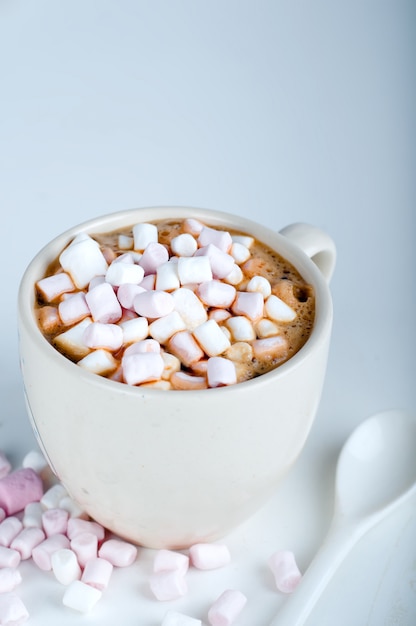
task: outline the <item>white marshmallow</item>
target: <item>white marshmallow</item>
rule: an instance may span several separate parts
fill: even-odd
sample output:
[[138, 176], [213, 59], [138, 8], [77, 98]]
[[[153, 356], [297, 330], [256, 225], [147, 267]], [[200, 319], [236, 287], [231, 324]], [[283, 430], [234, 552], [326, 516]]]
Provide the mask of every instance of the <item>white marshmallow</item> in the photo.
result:
[[248, 260], [251, 255], [250, 250], [246, 246], [241, 243], [237, 242], [233, 242], [231, 246], [230, 253], [234, 260], [237, 264], [241, 264]]
[[29, 619], [29, 613], [26, 607], [18, 595], [13, 591], [0, 594], [0, 624], [7, 626], [19, 626]]
[[36, 284], [37, 290], [41, 295], [45, 302], [51, 302], [57, 299], [61, 295], [75, 290], [75, 286], [70, 276], [65, 272], [59, 272], [59, 273], [40, 279]]
[[102, 591], [107, 588], [113, 571], [113, 565], [107, 560], [100, 557], [96, 557], [89, 560], [86, 564], [81, 577], [81, 581], [92, 586]]
[[186, 330], [184, 330], [173, 335], [170, 339], [168, 345], [170, 352], [177, 356], [183, 364], [187, 367], [204, 357], [204, 353], [191, 333]]
[[175, 600], [185, 595], [188, 590], [187, 583], [184, 574], [179, 570], [166, 570], [153, 573], [150, 577], [149, 582], [151, 590], [156, 598], [161, 601], [170, 601]]
[[122, 366], [123, 376], [126, 383], [132, 385], [136, 385], [141, 383], [160, 379], [163, 373], [164, 365], [161, 355], [156, 353], [146, 353], [142, 354], [134, 354], [122, 357]]
[[228, 548], [225, 544], [215, 543], [198, 543], [193, 545], [189, 549], [189, 556], [192, 565], [198, 569], [205, 570], [215, 569], [227, 565], [231, 560], [231, 556]]
[[28, 560], [32, 555], [32, 550], [45, 539], [45, 533], [41, 528], [35, 527], [31, 527], [27, 528], [23, 528], [19, 534], [15, 537], [10, 545], [11, 549], [17, 550], [20, 554], [21, 560]]
[[87, 355], [91, 350], [84, 344], [83, 337], [84, 331], [92, 322], [91, 318], [86, 318], [66, 331], [56, 336], [54, 340], [54, 344], [65, 353], [71, 355], [74, 359], [79, 359]]
[[236, 264], [234, 264], [230, 271], [223, 279], [226, 283], [237, 286], [238, 285], [243, 281], [244, 277], [244, 275], [242, 269]]
[[63, 604], [72, 609], [84, 613], [91, 611], [100, 599], [103, 592], [77, 579], [68, 585], [63, 597]]
[[68, 494], [62, 498], [59, 502], [59, 507], [67, 511], [70, 517], [79, 518], [88, 516], [85, 512], [76, 501], [72, 499]]
[[247, 598], [242, 592], [232, 589], [228, 589], [223, 592], [211, 606], [208, 612], [208, 620], [211, 626], [230, 626], [235, 620], [241, 612], [246, 604]]
[[59, 255], [59, 260], [62, 267], [71, 277], [77, 288], [81, 289], [85, 288], [94, 277], [98, 275], [105, 275], [107, 270], [108, 265], [102, 252], [97, 242], [87, 235], [81, 234], [74, 239], [66, 249]]
[[106, 273], [105, 280], [113, 286], [119, 286], [126, 283], [130, 283], [137, 284], [141, 282], [144, 276], [144, 269], [138, 264], [120, 261], [118, 258], [109, 265]]
[[197, 294], [199, 297], [206, 305], [211, 307], [226, 308], [230, 307], [236, 295], [236, 290], [234, 286], [222, 282], [218, 280], [212, 280], [198, 285]]
[[194, 618], [182, 613], [173, 610], [169, 610], [165, 615], [162, 622], [161, 626], [202, 626], [201, 620]]
[[181, 552], [167, 549], [159, 549], [156, 553], [153, 563], [153, 571], [156, 572], [168, 570], [178, 570], [184, 574], [188, 571], [189, 565], [189, 557]]
[[30, 450], [24, 457], [22, 461], [22, 467], [27, 468], [31, 468], [39, 474], [48, 468], [48, 464], [43, 454], [38, 450]]
[[274, 336], [279, 333], [279, 328], [277, 324], [268, 318], [264, 318], [260, 320], [255, 324], [255, 330], [258, 338], [265, 338]]
[[232, 337], [234, 341], [251, 341], [256, 339], [256, 334], [251, 321], [247, 317], [243, 316], [235, 316], [227, 319], [225, 322], [226, 327], [230, 330]]
[[146, 291], [143, 286], [135, 284], [129, 283], [124, 283], [118, 288], [117, 293], [117, 298], [122, 307], [129, 310], [134, 310], [134, 299], [137, 294], [142, 293]]
[[15, 516], [10, 516], [3, 520], [0, 524], [0, 546], [9, 547], [14, 538], [19, 534], [23, 527], [23, 525], [19, 518]]
[[[212, 276], [217, 279], [222, 279], [229, 275], [235, 264], [233, 257], [217, 247], [217, 246], [211, 244], [198, 249], [193, 258], [201, 258], [207, 257], [209, 260], [212, 273]], [[195, 281], [199, 283], [203, 281]]]
[[93, 321], [97, 321], [105, 323], [114, 323], [120, 320], [122, 313], [122, 309], [112, 286], [108, 283], [104, 282], [104, 283], [99, 284], [86, 293], [85, 297], [93, 319]]
[[249, 363], [253, 358], [253, 349], [251, 344], [243, 341], [236, 341], [225, 351], [224, 356], [229, 359], [235, 363]]
[[101, 322], [93, 322], [84, 330], [83, 341], [88, 347], [96, 349], [99, 348], [103, 348], [111, 351], [118, 350], [123, 344], [123, 332], [121, 327], [115, 324], [105, 324]]
[[274, 577], [276, 586], [278, 590], [284, 593], [292, 593], [299, 583], [302, 577], [301, 573], [297, 565], [293, 552], [286, 550], [281, 550], [272, 554], [269, 560], [269, 565]]
[[204, 225], [198, 237], [198, 244], [200, 248], [210, 245], [214, 245], [222, 251], [228, 253], [230, 249], [232, 244], [232, 240], [231, 236], [229, 232], [205, 226]]
[[186, 218], [183, 222], [183, 228], [184, 232], [189, 233], [195, 236], [199, 235], [204, 227], [204, 225], [201, 221], [194, 218]]
[[251, 248], [254, 243], [254, 239], [252, 236], [244, 235], [232, 235], [232, 239], [233, 243], [238, 243], [244, 246], [250, 250]]
[[100, 348], [88, 354], [76, 363], [81, 367], [90, 372], [101, 375], [106, 375], [117, 369], [118, 363], [111, 353], [107, 350]]
[[137, 558], [138, 550], [134, 544], [120, 539], [112, 538], [114, 539], [109, 539], [102, 543], [101, 547], [99, 549], [98, 556], [109, 561], [114, 567], [127, 567], [133, 564]]
[[153, 319], [162, 317], [172, 312], [174, 308], [174, 301], [172, 296], [170, 293], [158, 290], [153, 291], [146, 291], [135, 296], [133, 304], [135, 312], [142, 316]]
[[237, 378], [235, 366], [233, 362], [227, 358], [219, 357], [212, 357], [208, 359], [207, 370], [207, 374], [208, 386], [212, 388], [217, 387], [235, 384], [237, 382]]
[[58, 582], [64, 585], [69, 585], [74, 581], [80, 579], [82, 571], [78, 561], [77, 556], [73, 550], [66, 548], [58, 550], [52, 554], [51, 559], [52, 570]]
[[124, 321], [126, 322], [120, 322], [120, 327], [123, 333], [123, 342], [125, 345], [145, 339], [148, 335], [148, 322], [147, 318], [143, 317], [137, 317]]
[[147, 274], [143, 279], [140, 284], [141, 287], [148, 291], [155, 289], [156, 275], [157, 274]]
[[258, 292], [262, 294], [264, 299], [267, 299], [271, 294], [271, 285], [268, 279], [262, 276], [256, 275], [251, 278], [248, 283], [246, 287], [246, 291], [251, 292]]
[[156, 320], [149, 325], [149, 335], [162, 344], [166, 343], [171, 336], [178, 332], [186, 329], [186, 325], [181, 316], [178, 312], [174, 310], [167, 315]]
[[238, 291], [236, 297], [231, 308], [234, 314], [248, 317], [250, 320], [255, 321], [263, 317], [264, 307], [264, 302], [262, 294], [258, 292], [244, 292]]
[[271, 319], [275, 321], [286, 322], [290, 322], [294, 320], [297, 315], [295, 311], [290, 307], [282, 300], [275, 295], [271, 294], [267, 299], [264, 306], [265, 314]]
[[171, 260], [167, 262], [162, 264], [157, 268], [156, 273], [156, 279], [155, 288], [158, 290], [168, 291], [172, 291], [180, 287], [180, 283], [178, 271], [178, 264]]
[[196, 252], [198, 245], [196, 239], [189, 233], [183, 233], [171, 239], [170, 245], [172, 252], [176, 255], [180, 257], [190, 257]]
[[33, 502], [26, 505], [22, 519], [23, 527], [26, 528], [38, 528], [42, 529], [42, 521], [43, 507], [40, 502]]
[[206, 354], [211, 357], [220, 355], [231, 345], [229, 340], [225, 335], [216, 321], [212, 319], [200, 325], [192, 331], [195, 338]]
[[0, 571], [0, 595], [14, 590], [22, 581], [22, 576], [17, 568], [2, 568]]
[[146, 223], [140, 223], [133, 226], [132, 230], [134, 242], [134, 249], [139, 251], [143, 251], [149, 244], [158, 241], [158, 232], [156, 224]]
[[[53, 485], [46, 490], [41, 498], [40, 503], [45, 509], [55, 509], [59, 507], [59, 503], [62, 498], [69, 494], [63, 484], [58, 482]], [[26, 507], [27, 509], [30, 507]]]
[[210, 260], [208, 256], [194, 256], [192, 257], [180, 257], [177, 264], [178, 268], [178, 274], [181, 286], [196, 283], [200, 283], [211, 280], [213, 277]]
[[0, 545], [0, 569], [4, 567], [11, 568], [16, 568], [20, 564], [21, 558], [20, 554], [17, 550], [6, 547]]
[[191, 331], [198, 326], [208, 320], [207, 312], [202, 302], [192, 290], [185, 287], [183, 287], [171, 293], [174, 300], [174, 308], [181, 316], [185, 323], [187, 329]]
[[257, 339], [252, 342], [253, 352], [254, 357], [259, 359], [270, 358], [276, 358], [284, 356], [287, 350], [287, 341], [283, 336], [278, 335], [262, 339]]
[[219, 323], [224, 321], [231, 317], [231, 313], [227, 310], [225, 309], [221, 309], [215, 308], [217, 309], [211, 309], [208, 314], [208, 319], [213, 319]]
[[123, 250], [129, 250], [133, 248], [134, 242], [134, 238], [131, 236], [123, 234], [119, 234], [118, 237], [118, 247]]
[[164, 369], [162, 375], [162, 379], [168, 381], [174, 372], [178, 372], [181, 368], [181, 363], [178, 357], [168, 352], [161, 351], [161, 355], [164, 363]]
[[90, 311], [86, 300], [84, 292], [77, 292], [79, 293], [72, 294], [60, 302], [58, 306], [59, 317], [65, 325], [71, 325], [82, 320], [90, 315]]

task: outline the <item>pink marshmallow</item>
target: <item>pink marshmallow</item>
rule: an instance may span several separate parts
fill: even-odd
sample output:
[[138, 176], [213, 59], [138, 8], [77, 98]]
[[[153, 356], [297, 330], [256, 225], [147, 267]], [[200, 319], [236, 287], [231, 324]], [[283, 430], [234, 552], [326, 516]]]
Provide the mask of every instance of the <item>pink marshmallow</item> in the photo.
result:
[[97, 536], [98, 541], [100, 542], [104, 539], [105, 535], [105, 530], [103, 526], [95, 521], [78, 518], [68, 518], [67, 530], [66, 534], [70, 540], [71, 540], [79, 534], [84, 532], [93, 533]]
[[0, 569], [0, 594], [6, 593], [12, 591], [20, 584], [22, 580], [22, 576], [17, 568], [11, 568], [8, 567]]
[[14, 538], [10, 545], [11, 548], [19, 552], [22, 560], [28, 560], [32, 555], [33, 549], [43, 541], [45, 540], [45, 534], [42, 529], [35, 527], [28, 528], [23, 528], [19, 534]]
[[59, 317], [65, 325], [71, 325], [82, 320], [90, 315], [90, 311], [86, 301], [84, 292], [80, 292], [73, 294], [61, 301], [58, 306]]
[[153, 564], [153, 570], [155, 573], [168, 570], [177, 570], [183, 574], [187, 573], [189, 566], [189, 557], [181, 552], [165, 549], [161, 549], [156, 552]]
[[56, 534], [47, 538], [32, 549], [32, 559], [39, 568], [44, 571], [50, 571], [52, 568], [52, 563], [51, 559], [54, 552], [58, 550], [70, 548], [70, 542], [67, 536], [62, 534]]
[[98, 547], [98, 540], [96, 534], [89, 532], [85, 532], [76, 535], [70, 542], [70, 547], [76, 555], [80, 566], [84, 568], [89, 560], [97, 557]]
[[19, 518], [14, 516], [10, 516], [0, 523], [0, 545], [2, 546], [9, 547], [14, 538], [19, 534], [23, 527], [23, 525]]
[[11, 568], [16, 568], [20, 564], [21, 558], [20, 553], [16, 550], [4, 546], [0, 546], [0, 569], [4, 567]]
[[184, 574], [179, 570], [164, 570], [162, 571], [156, 572], [151, 575], [149, 581], [150, 587], [152, 592], [156, 598], [161, 601], [170, 601], [175, 600], [185, 595], [188, 590], [187, 583]]
[[123, 377], [126, 383], [131, 385], [135, 385], [160, 379], [164, 369], [164, 364], [161, 354], [150, 352], [148, 353], [127, 355], [122, 358], [122, 363]]
[[154, 290], [155, 289], [156, 281], [156, 274], [149, 274], [144, 277], [139, 286], [143, 288], [148, 291]]
[[139, 265], [143, 268], [145, 275], [151, 274], [155, 274], [158, 267], [169, 260], [169, 254], [167, 248], [163, 245], [159, 243], [155, 242], [150, 242], [144, 251], [139, 261]]
[[222, 357], [209, 357], [207, 365], [207, 374], [208, 386], [211, 388], [235, 384], [237, 381], [236, 369], [234, 363], [229, 359]]
[[211, 307], [227, 308], [230, 307], [233, 302], [236, 295], [236, 290], [234, 286], [222, 282], [218, 280], [212, 280], [200, 284], [197, 290], [197, 293], [201, 300], [207, 305]]
[[42, 521], [43, 529], [45, 533], [46, 537], [56, 534], [66, 534], [69, 515], [68, 511], [60, 508], [53, 508], [45, 511], [42, 516]]
[[113, 571], [113, 565], [108, 560], [98, 557], [96, 557], [89, 560], [86, 564], [81, 577], [81, 581], [101, 591], [107, 588]]
[[113, 288], [109, 283], [104, 282], [99, 284], [85, 294], [85, 298], [92, 315], [93, 321], [105, 323], [114, 323], [120, 320], [122, 313], [122, 309]]
[[204, 247], [213, 244], [222, 251], [226, 253], [230, 251], [233, 241], [231, 236], [229, 232], [216, 229], [210, 227], [204, 226], [201, 231], [198, 237], [198, 243], [199, 247]]
[[75, 286], [72, 280], [68, 274], [64, 272], [62, 272], [40, 279], [36, 284], [38, 292], [40, 293], [45, 302], [52, 302], [65, 293], [71, 292], [75, 290]]
[[15, 592], [12, 591], [0, 594], [0, 624], [6, 626], [19, 626], [29, 619], [29, 614], [24, 604], [18, 595]]
[[103, 542], [98, 552], [98, 556], [109, 561], [113, 565], [117, 567], [126, 567], [132, 564], [136, 560], [138, 551], [136, 546], [133, 544], [120, 539], [113, 538]]
[[0, 451], [0, 479], [6, 476], [10, 473], [12, 468], [11, 464], [4, 453]]
[[235, 264], [233, 257], [212, 244], [198, 249], [193, 258], [195, 258], [207, 256], [210, 262], [213, 279], [222, 279], [229, 275]]
[[221, 594], [209, 609], [208, 614], [208, 620], [211, 626], [230, 626], [235, 620], [241, 612], [247, 601], [246, 596], [238, 590], [228, 589]]
[[84, 330], [83, 337], [84, 344], [91, 348], [96, 349], [100, 348], [112, 351], [118, 350], [123, 344], [123, 332], [121, 327], [116, 324], [107, 324], [100, 322], [93, 322]]
[[269, 565], [274, 577], [277, 589], [284, 593], [292, 593], [299, 583], [302, 577], [296, 562], [293, 552], [286, 550], [282, 550], [274, 553], [269, 560]]
[[0, 507], [4, 509], [7, 515], [12, 515], [23, 510], [28, 503], [39, 501], [43, 494], [43, 485], [42, 480], [36, 472], [30, 468], [24, 468], [15, 471], [9, 474], [0, 480]]
[[259, 320], [263, 317], [264, 309], [264, 300], [262, 294], [258, 292], [237, 292], [232, 308], [233, 313], [237, 315], [242, 315], [247, 317], [253, 321]]
[[172, 312], [174, 308], [174, 299], [170, 293], [158, 290], [154, 290], [152, 291], [146, 291], [135, 296], [133, 303], [134, 309], [139, 315], [153, 319], [165, 316]]
[[215, 569], [224, 566], [230, 562], [231, 558], [227, 545], [212, 543], [199, 543], [189, 547], [189, 554], [192, 565], [198, 569], [205, 570]]
[[187, 367], [200, 360], [204, 357], [204, 353], [190, 332], [186, 330], [175, 333], [170, 339], [168, 345], [169, 351], [179, 358], [182, 363]]
[[142, 286], [137, 284], [125, 283], [118, 288], [117, 293], [117, 298], [123, 308], [131, 310], [134, 308], [134, 299], [137, 294], [142, 293], [146, 291]]

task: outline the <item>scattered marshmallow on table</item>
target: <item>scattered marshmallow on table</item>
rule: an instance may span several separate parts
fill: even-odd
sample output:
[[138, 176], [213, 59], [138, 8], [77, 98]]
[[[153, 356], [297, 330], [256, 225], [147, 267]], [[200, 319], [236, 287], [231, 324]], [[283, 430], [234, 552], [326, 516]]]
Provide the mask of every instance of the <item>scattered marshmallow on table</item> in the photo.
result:
[[81, 581], [102, 591], [108, 587], [114, 566], [107, 560], [100, 557], [96, 557], [88, 560], [85, 565], [81, 578]]
[[65, 591], [63, 598], [63, 604], [67, 607], [82, 613], [87, 613], [91, 611], [102, 596], [102, 591], [79, 580], [76, 580], [69, 584]]
[[51, 556], [51, 566], [56, 579], [63, 585], [68, 585], [74, 581], [80, 579], [82, 572], [77, 556], [74, 551], [69, 548], [62, 548], [54, 552]]
[[205, 570], [215, 569], [227, 565], [231, 560], [231, 556], [228, 548], [225, 544], [213, 543], [198, 543], [193, 545], [189, 549], [189, 556], [192, 565], [198, 569]]
[[170, 570], [161, 570], [150, 575], [149, 582], [150, 588], [156, 599], [160, 601], [170, 601], [175, 600], [185, 595], [188, 591], [188, 586], [184, 572], [179, 569], [174, 569]]
[[8, 474], [0, 480], [0, 506], [8, 515], [12, 515], [17, 512], [22, 511], [28, 503], [40, 500], [43, 493], [43, 485], [42, 480], [38, 474], [31, 468], [22, 468]]
[[116, 567], [126, 567], [133, 564], [137, 557], [138, 550], [136, 546], [130, 542], [115, 538], [110, 538], [102, 543], [98, 551], [98, 556], [109, 561], [113, 565]]
[[15, 592], [11, 591], [0, 594], [0, 624], [6, 626], [18, 626], [29, 620], [29, 613], [19, 596]]
[[223, 592], [211, 606], [208, 612], [208, 620], [211, 626], [230, 626], [235, 620], [241, 612], [246, 604], [247, 600], [246, 596], [240, 591], [232, 589], [228, 589]]
[[188, 571], [189, 565], [189, 558], [187, 555], [177, 551], [166, 549], [159, 549], [156, 553], [153, 563], [153, 571], [158, 572], [166, 570], [179, 570], [184, 574]]
[[294, 552], [287, 550], [281, 550], [272, 554], [269, 560], [269, 565], [274, 577], [276, 586], [278, 590], [284, 593], [292, 593], [300, 582], [302, 576], [295, 559]]

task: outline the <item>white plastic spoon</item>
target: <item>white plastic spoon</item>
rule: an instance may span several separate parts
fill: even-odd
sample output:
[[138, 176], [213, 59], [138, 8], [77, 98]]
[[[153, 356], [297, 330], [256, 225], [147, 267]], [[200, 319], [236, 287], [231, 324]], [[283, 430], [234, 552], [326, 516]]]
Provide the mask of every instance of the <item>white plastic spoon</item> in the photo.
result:
[[335, 505], [332, 523], [324, 543], [313, 560], [295, 591], [286, 600], [270, 626], [302, 626], [340, 563], [355, 543], [378, 522], [416, 492], [416, 416], [412, 413], [396, 410], [392, 410], [377, 414], [367, 419], [356, 428], [343, 446], [337, 464], [335, 490]]

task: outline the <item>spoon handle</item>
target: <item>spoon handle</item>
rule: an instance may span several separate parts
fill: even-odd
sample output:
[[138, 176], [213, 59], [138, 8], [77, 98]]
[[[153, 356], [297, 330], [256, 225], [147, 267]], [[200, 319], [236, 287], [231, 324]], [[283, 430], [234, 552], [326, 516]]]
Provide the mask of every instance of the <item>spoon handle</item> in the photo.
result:
[[305, 573], [293, 594], [286, 599], [270, 626], [303, 626], [307, 618], [339, 565], [350, 550], [367, 529], [365, 524], [339, 524], [334, 521], [324, 542]]

